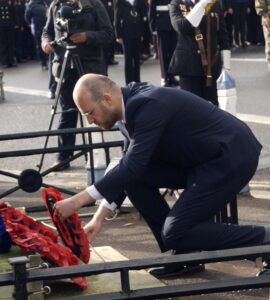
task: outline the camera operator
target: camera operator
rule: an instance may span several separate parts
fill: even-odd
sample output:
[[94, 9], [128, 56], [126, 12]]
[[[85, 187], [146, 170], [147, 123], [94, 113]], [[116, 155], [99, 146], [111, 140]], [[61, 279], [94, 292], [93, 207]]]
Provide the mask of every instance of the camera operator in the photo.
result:
[[[53, 74], [58, 81], [67, 47], [76, 46], [76, 48], [71, 50], [73, 54], [75, 53], [79, 58], [83, 67], [83, 73], [94, 73], [106, 75], [106, 64], [104, 60], [103, 48], [109, 44], [114, 40], [114, 31], [107, 13], [102, 3], [98, 0], [72, 0], [68, 2], [67, 0], [55, 0], [50, 4], [47, 22], [43, 30], [42, 39], [42, 48], [45, 53], [49, 54], [54, 53], [53, 70]], [[58, 129], [75, 128], [77, 124], [78, 114], [72, 96], [73, 89], [77, 80], [82, 74], [76, 68], [71, 58], [67, 64], [65, 72], [64, 79], [61, 83], [59, 98], [59, 102], [62, 110], [59, 122]], [[58, 137], [58, 146], [71, 146], [75, 144], [75, 134], [66, 134]], [[73, 155], [73, 151], [60, 151], [54, 165], [59, 164]], [[57, 168], [58, 171], [69, 168], [69, 162], [61, 168]]]

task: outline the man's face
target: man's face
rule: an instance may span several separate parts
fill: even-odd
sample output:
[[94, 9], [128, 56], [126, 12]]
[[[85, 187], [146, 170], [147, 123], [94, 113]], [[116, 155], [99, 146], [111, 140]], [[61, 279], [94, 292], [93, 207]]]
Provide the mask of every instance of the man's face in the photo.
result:
[[82, 99], [79, 100], [81, 101], [77, 101], [77, 106], [82, 115], [85, 116], [89, 124], [94, 124], [101, 128], [105, 129], [107, 130], [112, 128], [117, 121], [117, 115], [113, 105], [112, 104], [110, 97], [112, 97], [108, 94], [104, 94], [102, 98], [96, 101], [92, 100], [89, 94], [85, 94]]

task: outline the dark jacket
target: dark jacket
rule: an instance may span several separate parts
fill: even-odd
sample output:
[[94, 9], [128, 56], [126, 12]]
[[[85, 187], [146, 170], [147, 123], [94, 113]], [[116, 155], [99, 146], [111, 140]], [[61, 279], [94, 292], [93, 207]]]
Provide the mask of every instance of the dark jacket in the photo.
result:
[[[172, 24], [177, 33], [178, 37], [177, 45], [170, 64], [170, 72], [177, 75], [194, 76], [206, 76], [202, 65], [200, 51], [196, 40], [195, 39], [195, 30], [194, 28], [185, 17], [190, 11], [194, 5], [191, 0], [172, 0], [170, 10], [170, 15]], [[211, 8], [211, 46], [212, 68], [212, 75], [214, 79], [218, 78], [220, 74], [222, 66], [220, 50], [229, 49], [229, 41], [222, 10], [218, 2]], [[206, 53], [207, 51], [207, 40], [206, 17], [204, 16], [199, 26], [199, 28], [204, 38], [203, 40]]]
[[[169, 13], [170, 1], [171, 0], [152, 0], [150, 1], [149, 14], [149, 21], [152, 32], [159, 31], [170, 31], [174, 30], [172, 26]], [[159, 11], [159, 7], [161, 8]], [[166, 8], [167, 6], [168, 10]]]
[[116, 0], [115, 3], [115, 18], [114, 18], [116, 34], [117, 38], [140, 38], [143, 34], [144, 25], [145, 7], [144, 0], [135, 0], [132, 6], [128, 1], [124, 0]]
[[5, 27], [14, 26], [16, 23], [14, 6], [12, 2], [8, 0], [0, 0], [0, 27]]
[[155, 87], [146, 83], [133, 83], [122, 89], [125, 108], [126, 126], [130, 136], [130, 144], [127, 152], [118, 165], [94, 185], [107, 201], [119, 203], [118, 199], [125, 189], [143, 176], [146, 168], [155, 165], [161, 165], [166, 169], [179, 169], [179, 173], [184, 170], [188, 173], [187, 188], [191, 188], [192, 182], [197, 182], [196, 189], [209, 193], [214, 189], [222, 188], [226, 184], [234, 184], [234, 178], [240, 177], [245, 168], [249, 168], [249, 163], [257, 160], [260, 154], [261, 146], [247, 125], [232, 115], [223, 111], [209, 102], [197, 96], [186, 91], [169, 88]]
[[42, 32], [44, 26], [45, 26], [47, 18], [46, 14], [48, 7], [44, 1], [42, 0], [30, 0], [30, 2], [26, 5], [25, 14], [25, 19], [28, 24], [33, 24], [35, 32]]
[[[103, 4], [98, 0], [89, 0], [87, 5], [83, 7], [82, 11], [73, 19], [79, 27], [71, 33], [80, 32], [86, 32], [87, 38], [86, 43], [75, 44], [78, 46], [74, 51], [80, 58], [83, 64], [84, 72], [90, 72], [102, 74], [106, 74], [106, 67], [103, 52], [103, 48], [111, 43], [114, 39], [114, 31], [112, 27], [111, 22], [105, 9]], [[64, 56], [65, 50], [67, 45], [67, 41], [60, 42], [61, 37], [66, 34], [66, 31], [61, 31], [58, 26], [54, 26], [60, 6], [59, 0], [54, 0], [49, 8], [49, 13], [46, 25], [45, 25], [42, 36], [42, 41], [58, 41], [58, 45], [56, 47], [56, 60], [62, 61]]]

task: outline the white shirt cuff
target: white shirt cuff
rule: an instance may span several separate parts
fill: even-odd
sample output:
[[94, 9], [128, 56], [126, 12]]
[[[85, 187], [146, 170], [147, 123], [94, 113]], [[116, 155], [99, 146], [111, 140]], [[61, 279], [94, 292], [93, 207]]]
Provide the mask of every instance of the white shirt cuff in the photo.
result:
[[91, 197], [96, 200], [100, 200], [104, 198], [103, 197], [98, 191], [95, 187], [96, 186], [92, 185], [88, 187], [87, 186], [86, 191], [90, 196]]
[[111, 203], [110, 203], [105, 199], [103, 199], [100, 204], [100, 206], [105, 207], [112, 211], [113, 211], [117, 208], [117, 204], [113, 202]]
[[103, 197], [98, 191], [95, 187], [96, 186], [92, 185], [86, 188], [87, 193], [91, 196], [89, 197], [91, 197], [96, 200], [100, 200], [102, 199], [101, 203], [100, 201], [100, 206], [105, 207], [112, 211], [116, 210], [117, 204], [113, 202], [111, 204], [105, 199]]

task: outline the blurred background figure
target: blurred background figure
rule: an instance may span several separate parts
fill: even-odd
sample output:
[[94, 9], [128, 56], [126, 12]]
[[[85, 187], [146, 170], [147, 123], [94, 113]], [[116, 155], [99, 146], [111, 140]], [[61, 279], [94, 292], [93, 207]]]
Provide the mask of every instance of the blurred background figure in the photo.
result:
[[[114, 57], [115, 51], [115, 41], [113, 41], [106, 47], [104, 49], [105, 60], [107, 64], [107, 67], [111, 65], [117, 65], [118, 63], [119, 62], [115, 60], [115, 55]], [[112, 26], [114, 26], [114, 5], [113, 0], [102, 0], [102, 2], [107, 12], [111, 22]]]
[[255, 5], [257, 13], [261, 16], [262, 20], [262, 24], [265, 42], [265, 48], [266, 58], [268, 63], [268, 67], [270, 71], [270, 0], [256, 0]]
[[158, 53], [161, 71], [161, 86], [176, 86], [180, 84], [168, 70], [171, 59], [176, 46], [177, 40], [177, 35], [175, 31], [172, 26], [169, 13], [169, 8], [170, 0], [150, 0], [149, 17], [150, 27], [152, 32], [157, 34]]
[[220, 4], [223, 10], [224, 17], [227, 31], [230, 45], [231, 49], [232, 48], [234, 43], [233, 42], [233, 12], [231, 2], [234, 0], [220, 0]]
[[48, 70], [48, 55], [42, 51], [41, 44], [41, 37], [43, 29], [46, 23], [47, 17], [47, 10], [49, 5], [49, 1], [48, 3], [44, 0], [30, 0], [28, 4], [26, 6], [25, 15], [25, 19], [27, 23], [31, 25], [31, 31], [35, 39], [35, 43], [37, 52], [37, 56], [41, 63], [41, 66], [42, 70]]
[[231, 2], [233, 13], [234, 34], [234, 39], [236, 48], [237, 47], [242, 46], [242, 47], [246, 47], [250, 44], [247, 42], [246, 30], [247, 24], [247, 16], [250, 12], [250, 10], [251, 0], [232, 0]]
[[23, 0], [17, 0], [14, 2], [15, 16], [16, 21], [15, 30], [15, 55], [17, 63], [21, 63], [26, 61], [27, 57], [27, 47], [24, 39], [25, 29], [27, 28], [27, 24], [24, 17], [25, 11], [25, 1]]
[[250, 12], [247, 16], [247, 41], [252, 45], [264, 45], [263, 31], [262, 28], [261, 23], [261, 19], [256, 12], [255, 5], [255, 0], [251, 0], [250, 7]]
[[[217, 87], [216, 79], [221, 75], [222, 67], [230, 69], [230, 50], [229, 40], [223, 15], [223, 11], [218, 1], [202, 0], [195, 4], [195, 1], [173, 0], [170, 7], [170, 15], [172, 24], [178, 35], [178, 41], [170, 65], [170, 70], [173, 74], [180, 75], [180, 84], [181, 88], [200, 96], [218, 106]], [[222, 63], [221, 50], [224, 58]], [[211, 3], [211, 7], [207, 6]]]
[[115, 26], [117, 42], [122, 45], [124, 54], [124, 60], [125, 80], [126, 84], [127, 84], [133, 81], [140, 82], [140, 66], [141, 44], [143, 37], [144, 17], [145, 13], [145, 9], [144, 0], [116, 0], [115, 5]]
[[15, 10], [13, 2], [6, 0], [0, 0], [0, 58], [1, 62], [4, 67], [11, 67], [16, 66], [15, 55], [15, 27], [16, 23], [15, 14]]

